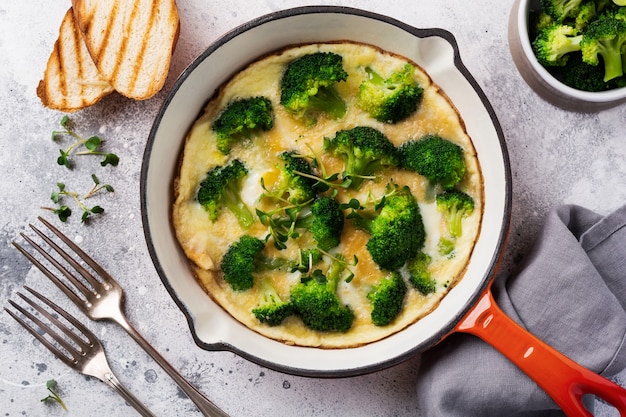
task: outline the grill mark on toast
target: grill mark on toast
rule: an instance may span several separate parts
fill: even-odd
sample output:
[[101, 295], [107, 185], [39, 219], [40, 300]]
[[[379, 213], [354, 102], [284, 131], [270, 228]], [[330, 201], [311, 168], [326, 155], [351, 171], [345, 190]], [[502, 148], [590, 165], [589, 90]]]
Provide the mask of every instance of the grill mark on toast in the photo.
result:
[[[53, 53], [55, 53], [53, 61], [55, 65], [54, 68], [58, 75], [58, 79], [59, 83], [58, 88], [61, 92], [62, 98], [60, 101], [63, 106], [67, 106], [67, 88], [66, 77], [63, 76], [62, 68], [63, 68], [61, 55], [60, 48], [60, 44], [63, 42], [59, 42], [59, 47], [54, 49]], [[45, 91], [46, 101], [53, 101], [52, 96], [53, 98], [54, 88], [58, 86], [53, 86], [48, 83], [46, 83], [44, 91]], [[52, 73], [52, 69], [51, 67], [48, 74]], [[49, 74], [49, 79], [51, 76]]]
[[[64, 46], [65, 42], [62, 41], [62, 34], [67, 31], [63, 27], [67, 25], [67, 17], [64, 17], [60, 31], [61, 36], [59, 38], [55, 43], [55, 47], [53, 52], [56, 52], [55, 58], [55, 62], [57, 66], [59, 85], [58, 87], [61, 92], [62, 96], [65, 97], [68, 95], [68, 91], [67, 78], [62, 70], [65, 66], [65, 62], [64, 58], [65, 54], [65, 50]], [[66, 101], [64, 98], [64, 105]]]
[[[118, 84], [119, 78], [123, 69], [124, 64], [126, 61], [129, 50], [130, 38], [135, 21], [139, 13], [140, 8], [138, 4], [141, 1], [134, 1], [131, 12], [128, 18], [123, 21], [123, 28], [122, 30], [124, 34], [122, 42], [114, 68], [111, 74], [111, 78], [116, 81], [116, 85]], [[128, 90], [128, 86], [125, 86], [125, 90]]]
[[[110, 13], [110, 17], [106, 21], [105, 33], [103, 35], [103, 40], [97, 52], [97, 55], [94, 60], [98, 63], [102, 61], [110, 44], [111, 34], [113, 28], [113, 24], [117, 17], [119, 8], [117, 1]], [[95, 19], [95, 11], [88, 17], [90, 29]], [[109, 74], [107, 74], [107, 78], [109, 78]]]
[[[72, 15], [72, 19], [70, 19], [72, 38], [73, 41], [72, 46], [73, 51], [72, 52], [74, 57], [77, 62], [77, 78], [82, 80], [85, 76], [86, 70], [85, 66], [86, 64], [82, 53], [81, 52], [81, 44], [83, 41], [81, 35], [78, 30]], [[86, 92], [86, 87], [81, 84], [80, 89], [81, 103], [85, 103], [84, 95]], [[62, 67], [66, 67], [65, 61], [63, 62]], [[65, 82], [67, 77], [62, 77]]]
[[[151, 12], [149, 17], [149, 21], [145, 30], [141, 44], [142, 46], [135, 60], [134, 66], [131, 79], [129, 81], [129, 91], [135, 91], [137, 82], [145, 57], [146, 51], [148, 47], [154, 26], [157, 19], [158, 12], [157, 5], [158, 7], [157, 0], [152, 0], [150, 8]], [[152, 73], [152, 78], [149, 83], [150, 85], [154, 81], [155, 75], [154, 70]]]
[[[158, 9], [158, 0], [152, 0], [152, 4], [149, 6], [151, 11], [148, 22], [146, 26], [146, 30], [141, 41], [141, 48], [135, 62], [135, 67], [133, 70], [132, 78], [130, 80], [130, 87], [132, 91], [135, 91], [139, 77], [141, 73], [146, 56], [146, 52], [150, 44], [150, 40], [152, 39], [154, 27], [160, 13]], [[148, 83], [150, 85], [153, 83], [157, 75], [155, 71], [150, 72], [151, 77]]]

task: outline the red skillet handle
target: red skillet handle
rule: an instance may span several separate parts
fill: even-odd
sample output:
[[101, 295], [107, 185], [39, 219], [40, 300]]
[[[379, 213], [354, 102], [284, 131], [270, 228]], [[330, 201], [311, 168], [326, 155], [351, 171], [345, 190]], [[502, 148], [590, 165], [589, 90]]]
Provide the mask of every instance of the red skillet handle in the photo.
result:
[[608, 402], [617, 409], [622, 417], [626, 417], [626, 393], [625, 389], [578, 364], [534, 336], [520, 326], [509, 317], [497, 306], [490, 290], [488, 288], [481, 296], [478, 302], [455, 328], [456, 331], [473, 334], [488, 343], [509, 359], [537, 383], [559, 406], [569, 417], [576, 416], [592, 417], [592, 414], [583, 406], [582, 399], [583, 394], [592, 394]]

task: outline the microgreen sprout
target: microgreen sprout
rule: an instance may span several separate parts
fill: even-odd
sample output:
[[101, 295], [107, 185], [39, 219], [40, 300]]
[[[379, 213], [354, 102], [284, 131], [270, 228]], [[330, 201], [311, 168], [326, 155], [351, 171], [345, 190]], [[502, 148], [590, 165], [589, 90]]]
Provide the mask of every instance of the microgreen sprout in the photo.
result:
[[357, 255], [353, 255], [353, 259], [350, 263], [343, 255], [339, 254], [335, 255], [328, 252], [322, 250], [318, 248], [319, 252], [325, 256], [336, 262], [340, 264], [348, 271], [348, 275], [344, 278], [346, 283], [350, 283], [355, 276], [353, 269], [358, 263], [358, 259]]
[[294, 272], [298, 271], [304, 273], [310, 272], [315, 264], [321, 261], [321, 252], [319, 248], [303, 250], [302, 248], [298, 248], [298, 254], [299, 252], [298, 260], [292, 263], [291, 267], [290, 272]]
[[286, 242], [291, 238], [297, 239], [300, 235], [296, 228], [296, 222], [301, 206], [297, 205], [283, 206], [270, 211], [263, 211], [257, 208], [256, 213], [262, 224], [268, 227], [268, 235], [266, 239], [273, 238], [276, 249], [281, 250], [286, 249]]
[[358, 199], [354, 198], [350, 199], [347, 203], [342, 203], [340, 206], [342, 210], [351, 210], [346, 216], [347, 219], [359, 220], [364, 218], [371, 214], [367, 212], [367, 207], [372, 207], [374, 212], [378, 212], [383, 206], [387, 198], [392, 196], [398, 192], [399, 188], [398, 184], [390, 184], [392, 183], [386, 185], [385, 194], [379, 197], [375, 197], [369, 192], [363, 204]]
[[[76, 140], [67, 149], [60, 149], [60, 155], [57, 159], [57, 163], [70, 169], [73, 165], [71, 155], [93, 155], [104, 156], [100, 164], [104, 166], [108, 165], [117, 166], [119, 162], [119, 157], [115, 154], [99, 150], [104, 142], [99, 136], [92, 136], [88, 138], [84, 138], [75, 132], [73, 124], [67, 115], [61, 119], [60, 124], [63, 130], [56, 130], [52, 132], [52, 139], [56, 141], [61, 136], [70, 136]], [[86, 150], [79, 151], [81, 147]]]
[[351, 198], [347, 203], [342, 203], [339, 207], [343, 210], [351, 210], [346, 216], [347, 219], [358, 218], [362, 217], [358, 210], [364, 210], [364, 208], [361, 204], [359, 200], [355, 198]]
[[314, 184], [314, 188], [319, 192], [324, 192], [332, 188], [334, 190], [340, 188], [345, 189], [349, 188], [352, 181], [351, 176], [345, 176], [344, 174], [334, 173], [328, 176], [321, 176], [312, 175], [297, 171], [293, 171], [297, 174], [304, 177], [313, 179], [318, 182]]
[[90, 206], [86, 205], [84, 201], [102, 191], [111, 192], [115, 192], [112, 186], [108, 184], [102, 184], [101, 183], [94, 173], [91, 177], [95, 185], [86, 193], [82, 196], [78, 193], [73, 191], [69, 191], [64, 183], [59, 182], [57, 185], [58, 190], [54, 191], [51, 195], [51, 199], [54, 203], [60, 205], [56, 208], [44, 207], [42, 208], [50, 210], [57, 215], [62, 222], [66, 222], [73, 212], [70, 207], [64, 204], [61, 204], [63, 197], [70, 197], [82, 211], [81, 222], [86, 222], [89, 216], [95, 214], [99, 214], [104, 212], [104, 208], [98, 205]]
[[46, 388], [50, 394], [41, 400], [41, 402], [55, 401], [57, 403], [63, 408], [63, 410], [67, 411], [67, 408], [63, 401], [55, 390], [58, 383], [53, 379], [46, 381]]
[[314, 185], [314, 189], [318, 192], [325, 192], [332, 188], [334, 195], [337, 189], [345, 189], [349, 188], [352, 182], [352, 179], [344, 173], [333, 173], [329, 175], [326, 170], [325, 166], [319, 156], [319, 152], [316, 152], [311, 149], [311, 155], [305, 155], [301, 156], [312, 160], [311, 161], [311, 166], [320, 171], [320, 175], [314, 175], [297, 171], [293, 171], [298, 175], [318, 181]]

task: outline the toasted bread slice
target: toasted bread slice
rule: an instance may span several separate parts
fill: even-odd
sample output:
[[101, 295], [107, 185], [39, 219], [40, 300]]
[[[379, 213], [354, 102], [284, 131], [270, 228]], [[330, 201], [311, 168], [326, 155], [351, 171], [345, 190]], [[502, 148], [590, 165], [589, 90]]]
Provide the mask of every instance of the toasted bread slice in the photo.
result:
[[75, 18], [90, 53], [101, 75], [121, 94], [130, 98], [141, 100], [154, 96], [164, 85], [169, 69], [172, 53], [179, 34], [179, 17], [175, 0], [137, 0], [133, 1], [123, 0], [72, 0]]
[[101, 77], [88, 51], [80, 33], [75, 23], [71, 7], [66, 13], [61, 24], [58, 37], [47, 63], [43, 78], [39, 83], [37, 89], [37, 94], [44, 106], [66, 112], [72, 112], [94, 104], [102, 98], [113, 91], [113, 87]]

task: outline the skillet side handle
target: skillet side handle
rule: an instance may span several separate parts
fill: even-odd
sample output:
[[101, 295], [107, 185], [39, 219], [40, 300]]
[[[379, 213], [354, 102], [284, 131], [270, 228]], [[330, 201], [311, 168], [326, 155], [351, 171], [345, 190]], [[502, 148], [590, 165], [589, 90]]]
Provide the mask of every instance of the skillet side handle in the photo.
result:
[[591, 413], [585, 408], [582, 402], [583, 395], [592, 394], [606, 401], [619, 410], [621, 417], [626, 417], [626, 393], [625, 389], [578, 364], [545, 343], [520, 326], [503, 312], [496, 304], [489, 287], [481, 296], [476, 304], [456, 326], [455, 331], [472, 334], [480, 338], [496, 349], [516, 365], [539, 385], [569, 417], [576, 416], [592, 417]]

